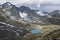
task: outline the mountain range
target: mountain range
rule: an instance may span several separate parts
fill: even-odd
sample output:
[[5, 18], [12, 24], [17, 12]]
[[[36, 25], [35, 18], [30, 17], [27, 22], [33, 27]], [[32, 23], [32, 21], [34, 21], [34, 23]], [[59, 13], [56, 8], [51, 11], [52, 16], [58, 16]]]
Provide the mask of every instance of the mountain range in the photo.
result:
[[60, 11], [58, 10], [53, 11], [49, 13], [48, 12], [44, 12], [42, 13], [47, 13], [47, 15], [43, 16], [38, 15], [36, 12], [36, 10], [30, 9], [30, 8], [23, 5], [24, 6], [18, 7], [17, 7], [9, 2], [7, 2], [1, 5], [0, 6], [0, 12], [2, 12], [3, 16], [8, 16], [13, 19], [17, 21], [18, 21], [22, 20], [27, 22], [30, 23], [45, 24], [50, 24], [50, 22], [48, 20], [50, 16], [53, 17], [57, 16], [55, 17], [59, 18], [60, 16]]
[[33, 10], [28, 7], [24, 6], [19, 7], [19, 8], [9, 2], [7, 2], [5, 3], [1, 5], [0, 4], [0, 8], [4, 13], [4, 15], [10, 16], [12, 18], [19, 19], [20, 17], [20, 16], [19, 12], [28, 14], [28, 16], [33, 16], [31, 17], [35, 16], [33, 17], [39, 17], [39, 15], [37, 15], [37, 13]]

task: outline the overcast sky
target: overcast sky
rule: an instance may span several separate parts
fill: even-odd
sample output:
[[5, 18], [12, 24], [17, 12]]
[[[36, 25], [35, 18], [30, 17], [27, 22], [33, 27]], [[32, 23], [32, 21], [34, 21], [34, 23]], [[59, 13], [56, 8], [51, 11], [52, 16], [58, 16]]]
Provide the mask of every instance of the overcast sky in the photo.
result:
[[40, 7], [41, 10], [47, 12], [51, 12], [55, 10], [60, 10], [60, 0], [44, 0], [39, 4], [41, 4]]
[[[45, 6], [49, 6], [50, 7], [51, 6], [52, 7], [51, 4], [55, 5], [55, 9], [57, 4], [60, 4], [60, 0], [0, 0], [0, 4], [6, 3], [5, 2], [11, 2], [13, 4], [17, 6], [25, 5], [34, 9], [35, 8], [35, 9], [38, 8], [39, 9], [40, 5], [42, 10], [47, 9], [48, 10], [48, 7]], [[41, 5], [44, 5], [44, 6], [41, 6]], [[59, 9], [59, 6], [57, 7]], [[51, 8], [49, 9], [50, 10]], [[40, 4], [41, 4], [41, 5]], [[47, 4], [47, 5], [46, 5]], [[49, 5], [50, 5], [50, 6]], [[54, 8], [53, 8], [54, 9]]]
[[40, 0], [0, 0], [0, 4], [2, 4], [6, 2], [10, 2], [15, 5], [18, 6], [24, 5], [29, 6], [35, 8], [37, 8], [40, 4]]

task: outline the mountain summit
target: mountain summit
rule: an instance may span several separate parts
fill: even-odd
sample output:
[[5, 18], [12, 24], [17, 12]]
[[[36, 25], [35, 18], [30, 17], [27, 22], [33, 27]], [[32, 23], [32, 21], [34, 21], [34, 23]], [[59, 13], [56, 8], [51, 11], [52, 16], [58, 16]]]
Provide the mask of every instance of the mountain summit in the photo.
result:
[[25, 13], [29, 15], [27, 16], [35, 17], [39, 18], [39, 15], [33, 10], [28, 7], [27, 7], [23, 5], [23, 6], [20, 7], [19, 10], [21, 13]]
[[20, 17], [18, 9], [15, 5], [13, 5], [9, 2], [5, 2], [7, 3], [2, 4], [2, 10], [4, 14], [5, 15], [9, 16], [14, 19], [18, 20]]

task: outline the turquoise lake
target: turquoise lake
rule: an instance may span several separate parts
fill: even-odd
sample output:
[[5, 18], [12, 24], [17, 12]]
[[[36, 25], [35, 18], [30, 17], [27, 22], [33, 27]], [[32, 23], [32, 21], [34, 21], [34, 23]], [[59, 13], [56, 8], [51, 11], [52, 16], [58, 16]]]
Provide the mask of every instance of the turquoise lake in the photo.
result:
[[39, 33], [43, 30], [39, 29], [34, 29], [29, 32], [33, 33]]

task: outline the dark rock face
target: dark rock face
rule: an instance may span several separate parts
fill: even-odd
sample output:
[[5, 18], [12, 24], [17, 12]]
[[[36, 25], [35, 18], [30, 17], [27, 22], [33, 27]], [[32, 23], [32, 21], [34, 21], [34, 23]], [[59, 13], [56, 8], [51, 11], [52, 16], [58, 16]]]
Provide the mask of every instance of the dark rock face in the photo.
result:
[[29, 12], [31, 9], [28, 7], [22, 6], [18, 9], [22, 12], [26, 12], [25, 11]]
[[[27, 32], [28, 33], [30, 32], [22, 27], [15, 27], [11, 25], [1, 22], [0, 23], [0, 38], [1, 40], [5, 40], [10, 38], [14, 38], [15, 39], [14, 37], [20, 36], [24, 36]], [[17, 33], [18, 33], [18, 34], [17, 35]]]
[[10, 38], [11, 37], [15, 37], [16, 35], [16, 33], [10, 30], [8, 30], [4, 29], [6, 30], [0, 29], [0, 40], [5, 40]]

